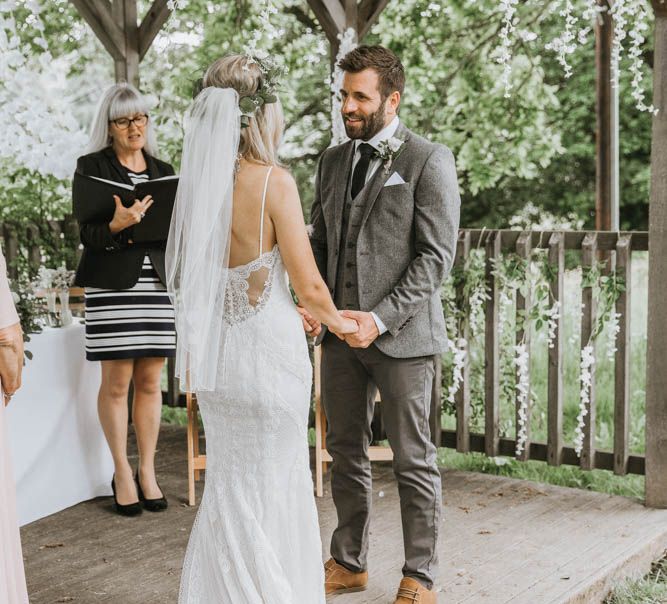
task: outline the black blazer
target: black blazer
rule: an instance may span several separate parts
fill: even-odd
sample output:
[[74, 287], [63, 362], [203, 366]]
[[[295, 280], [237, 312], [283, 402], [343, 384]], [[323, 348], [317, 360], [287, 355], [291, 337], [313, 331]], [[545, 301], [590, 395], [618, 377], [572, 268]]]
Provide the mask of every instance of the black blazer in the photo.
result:
[[[123, 290], [131, 288], [138, 282], [144, 257], [147, 252], [162, 283], [166, 285], [165, 256], [166, 242], [149, 247], [145, 245], [127, 243], [131, 236], [132, 226], [113, 236], [107, 223], [80, 223], [80, 239], [84, 247], [75, 278], [75, 285]], [[81, 173], [128, 184], [133, 184], [125, 169], [120, 163], [111, 147], [78, 158], [76, 171]], [[173, 166], [144, 153], [149, 175], [153, 179], [174, 174]]]

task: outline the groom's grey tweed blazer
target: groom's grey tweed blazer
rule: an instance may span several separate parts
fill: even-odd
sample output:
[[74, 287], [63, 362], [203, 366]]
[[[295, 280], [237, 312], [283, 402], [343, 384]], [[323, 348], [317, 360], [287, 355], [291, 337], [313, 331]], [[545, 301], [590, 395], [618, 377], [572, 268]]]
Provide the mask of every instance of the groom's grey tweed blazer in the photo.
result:
[[[356, 245], [356, 262], [359, 308], [363, 311], [374, 311], [389, 330], [373, 343], [384, 353], [394, 358], [408, 358], [442, 353], [446, 349], [447, 339], [440, 293], [441, 284], [451, 269], [456, 247], [460, 208], [460, 198], [453, 154], [445, 146], [433, 143], [411, 132], [401, 123], [394, 137], [405, 141], [387, 171], [381, 164], [364, 188], [366, 200]], [[350, 141], [325, 151], [320, 159], [311, 214], [312, 227], [311, 244], [319, 270], [334, 296], [340, 249], [343, 207], [350, 179], [355, 143]], [[383, 186], [395, 171], [406, 183], [389, 186]]]

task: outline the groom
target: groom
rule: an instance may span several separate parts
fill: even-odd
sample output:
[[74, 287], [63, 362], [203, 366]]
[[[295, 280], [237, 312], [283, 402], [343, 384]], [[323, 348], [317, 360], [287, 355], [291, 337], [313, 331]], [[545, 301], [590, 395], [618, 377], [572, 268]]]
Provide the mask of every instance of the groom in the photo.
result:
[[399, 121], [398, 112], [405, 79], [402, 63], [390, 50], [380, 46], [360, 46], [346, 55], [339, 64], [344, 73], [342, 91], [342, 116], [350, 141], [325, 151], [319, 163], [312, 215], [312, 246], [317, 263], [339, 309], [359, 323], [359, 331], [343, 341], [324, 329], [319, 337], [323, 349], [322, 372], [323, 405], [328, 419], [327, 447], [333, 458], [332, 493], [339, 520], [331, 541], [331, 558], [326, 564], [326, 593], [333, 594], [365, 590], [368, 581], [367, 559], [372, 491], [371, 469], [368, 454], [376, 389], [380, 390], [384, 423], [394, 456], [393, 468], [399, 486], [405, 558], [396, 604], [435, 604], [434, 584], [441, 505], [441, 481], [428, 425], [436, 358], [446, 349], [446, 335], [439, 287], [451, 268], [457, 236], [460, 203], [453, 154], [445, 147], [428, 141], [410, 131]]

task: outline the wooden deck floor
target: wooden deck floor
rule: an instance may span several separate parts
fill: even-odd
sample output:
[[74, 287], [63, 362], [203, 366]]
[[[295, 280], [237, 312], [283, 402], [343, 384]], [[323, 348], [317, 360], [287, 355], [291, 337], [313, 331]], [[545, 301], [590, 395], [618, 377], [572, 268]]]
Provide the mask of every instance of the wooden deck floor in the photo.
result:
[[[629, 574], [643, 574], [667, 547], [667, 511], [648, 510], [639, 503], [623, 498], [472, 473], [444, 470], [443, 477], [444, 515], [440, 546], [441, 578], [438, 584], [440, 604], [522, 604], [599, 603], [614, 582]], [[165, 514], [147, 514], [135, 519], [120, 518], [112, 512], [110, 499], [95, 499], [24, 527], [22, 533], [31, 604], [73, 603], [78, 604], [167, 604], [176, 602], [182, 557], [196, 509], [186, 506], [185, 430], [166, 425], [162, 432], [158, 462], [159, 477], [172, 505]], [[333, 598], [335, 604], [392, 603], [402, 564], [402, 543], [397, 491], [389, 465], [376, 466], [370, 561], [370, 586], [366, 592]], [[329, 492], [318, 503], [325, 550], [336, 518]]]

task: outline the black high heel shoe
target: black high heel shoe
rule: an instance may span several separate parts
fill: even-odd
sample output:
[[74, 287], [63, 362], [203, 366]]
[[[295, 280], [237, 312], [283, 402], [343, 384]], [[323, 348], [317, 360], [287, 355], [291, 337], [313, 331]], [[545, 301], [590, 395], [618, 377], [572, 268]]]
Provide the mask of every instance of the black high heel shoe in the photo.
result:
[[[140, 484], [138, 472], [135, 475], [135, 479], [137, 486], [139, 498], [146, 510], [152, 512], [158, 512], [165, 511], [168, 507], [167, 499], [163, 496], [156, 499], [146, 499]], [[164, 493], [161, 488], [158, 482], [158, 485], [161, 492]]]
[[115, 478], [115, 474], [112, 479], [111, 484], [116, 509], [117, 513], [121, 515], [130, 517], [139, 515], [143, 511], [139, 501], [129, 504], [125, 505], [119, 504], [116, 495]]

